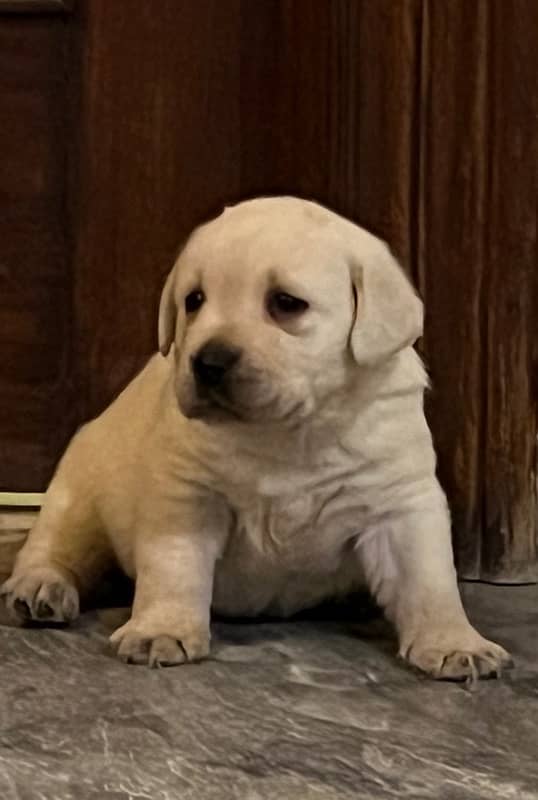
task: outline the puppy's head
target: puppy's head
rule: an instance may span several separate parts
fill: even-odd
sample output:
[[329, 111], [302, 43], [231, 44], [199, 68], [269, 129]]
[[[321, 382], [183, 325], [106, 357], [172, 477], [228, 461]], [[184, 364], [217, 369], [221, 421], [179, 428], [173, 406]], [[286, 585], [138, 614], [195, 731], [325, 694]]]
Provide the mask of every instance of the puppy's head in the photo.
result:
[[159, 348], [165, 356], [175, 343], [175, 386], [180, 408], [185, 416], [218, 420], [234, 418], [245, 421], [295, 422], [313, 413], [329, 396], [342, 392], [361, 367], [373, 368], [418, 339], [422, 330], [422, 305], [384, 243], [362, 229], [314, 203], [292, 198], [262, 198], [241, 203], [224, 211], [218, 218], [194, 231], [167, 279], [162, 295], [159, 318]]

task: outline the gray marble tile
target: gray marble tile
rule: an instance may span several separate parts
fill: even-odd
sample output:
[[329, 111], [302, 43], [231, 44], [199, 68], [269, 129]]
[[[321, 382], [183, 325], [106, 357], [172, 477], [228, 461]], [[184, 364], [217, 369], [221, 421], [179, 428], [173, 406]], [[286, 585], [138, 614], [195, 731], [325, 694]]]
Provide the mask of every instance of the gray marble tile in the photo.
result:
[[155, 671], [118, 663], [108, 648], [107, 636], [121, 620], [122, 610], [87, 612], [73, 629], [0, 629], [0, 800], [208, 800], [287, 798], [302, 800], [332, 800], [338, 798], [538, 799], [538, 587], [503, 588], [466, 585], [463, 591], [471, 614], [487, 634], [498, 638], [512, 649], [518, 666], [500, 681], [485, 681], [472, 693], [457, 685], [424, 680], [401, 666], [394, 658], [394, 644], [385, 626], [375, 621], [358, 626], [348, 621], [304, 620], [285, 623], [214, 624], [213, 658], [205, 663]]

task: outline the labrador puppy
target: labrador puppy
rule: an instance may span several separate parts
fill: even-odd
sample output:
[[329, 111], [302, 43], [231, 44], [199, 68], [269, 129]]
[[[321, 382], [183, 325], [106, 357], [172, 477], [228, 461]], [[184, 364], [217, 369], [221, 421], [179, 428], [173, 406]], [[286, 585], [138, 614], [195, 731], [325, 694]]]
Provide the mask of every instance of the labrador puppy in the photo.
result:
[[385, 244], [364, 230], [312, 202], [284, 197], [256, 199], [238, 204], [192, 234], [167, 279], [159, 308], [159, 352], [102, 415], [82, 428], [73, 439], [48, 489], [41, 514], [1, 591], [13, 619], [69, 622], [78, 615], [80, 593], [86, 593], [113, 559], [136, 581], [132, 617], [110, 637], [122, 660], [154, 666], [201, 660], [209, 653], [211, 607], [223, 615], [290, 614], [366, 586], [395, 626], [402, 658], [435, 678], [463, 679], [499, 673], [510, 657], [500, 646], [484, 639], [470, 624], [460, 602], [453, 559], [447, 502], [436, 478], [434, 449], [423, 411], [424, 369], [412, 346], [422, 331], [422, 305]]

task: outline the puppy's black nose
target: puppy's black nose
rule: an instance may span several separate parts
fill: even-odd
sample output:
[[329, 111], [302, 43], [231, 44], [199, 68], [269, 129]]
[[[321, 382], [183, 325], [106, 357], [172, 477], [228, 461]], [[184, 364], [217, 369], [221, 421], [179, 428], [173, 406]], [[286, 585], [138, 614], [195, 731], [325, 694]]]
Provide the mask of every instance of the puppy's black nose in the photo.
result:
[[192, 357], [192, 370], [197, 382], [202, 385], [209, 388], [216, 387], [222, 382], [225, 376], [238, 361], [241, 355], [241, 350], [216, 340], [210, 340], [200, 349], [196, 355]]

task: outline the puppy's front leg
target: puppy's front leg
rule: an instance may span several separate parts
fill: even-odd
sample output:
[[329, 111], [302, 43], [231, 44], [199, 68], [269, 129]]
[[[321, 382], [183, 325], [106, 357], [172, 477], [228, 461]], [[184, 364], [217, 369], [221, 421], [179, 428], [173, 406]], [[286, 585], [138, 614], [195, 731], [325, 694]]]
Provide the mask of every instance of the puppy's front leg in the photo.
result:
[[395, 625], [399, 640], [399, 655], [415, 666], [437, 679], [461, 680], [500, 674], [503, 667], [511, 664], [510, 656], [502, 647], [483, 638], [469, 623], [460, 599], [451, 543], [449, 516], [443, 494], [439, 493], [427, 507], [401, 511], [385, 521], [359, 541], [358, 552], [371, 590], [388, 617]]
[[134, 603], [130, 620], [111, 635], [111, 642], [117, 649], [119, 657], [127, 662], [152, 666], [166, 666], [200, 660], [208, 655], [210, 638], [210, 609], [212, 597], [214, 566], [223, 549], [227, 529], [213, 520], [211, 525], [190, 510], [182, 509], [181, 513], [164, 521], [158, 520], [159, 528], [148, 532], [146, 528], [137, 537], [135, 548], [135, 560], [136, 578]]

